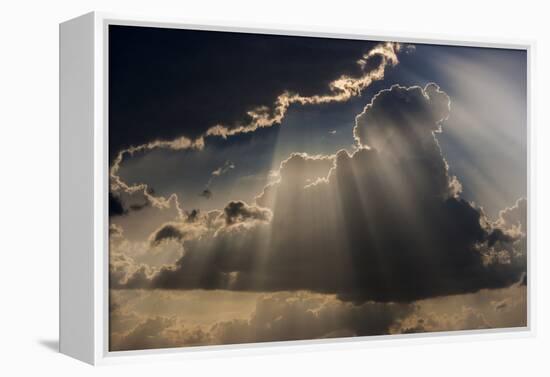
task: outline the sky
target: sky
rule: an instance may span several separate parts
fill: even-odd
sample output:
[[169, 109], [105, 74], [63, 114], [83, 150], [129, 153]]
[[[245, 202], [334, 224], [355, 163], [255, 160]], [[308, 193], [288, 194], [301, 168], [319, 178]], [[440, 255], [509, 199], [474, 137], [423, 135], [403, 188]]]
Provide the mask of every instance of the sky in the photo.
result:
[[526, 146], [526, 52], [519, 50], [185, 30], [145, 27], [109, 26], [110, 277], [110, 350], [126, 350], [175, 347], [526, 326], [527, 151]]

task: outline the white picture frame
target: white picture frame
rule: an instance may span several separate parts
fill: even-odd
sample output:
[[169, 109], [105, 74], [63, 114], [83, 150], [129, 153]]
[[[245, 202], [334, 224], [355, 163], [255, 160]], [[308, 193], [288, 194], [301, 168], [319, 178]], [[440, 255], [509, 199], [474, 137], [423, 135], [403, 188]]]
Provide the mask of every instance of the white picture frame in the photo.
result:
[[[227, 22], [213, 23], [154, 17], [144, 17], [92, 12], [60, 24], [60, 352], [91, 364], [100, 364], [167, 359], [198, 358], [242, 354], [262, 354], [272, 352], [288, 352], [407, 344], [535, 336], [534, 300], [535, 280], [533, 237], [534, 221], [533, 161], [532, 92], [533, 55], [535, 46], [533, 41], [517, 41], [430, 35], [393, 33], [389, 34], [362, 30], [334, 29], [304, 26], [244, 24]], [[152, 350], [108, 352], [108, 164], [107, 29], [109, 25], [128, 25], [188, 29], [322, 37], [484, 47], [521, 49], [527, 52], [527, 76], [528, 204], [528, 294], [527, 303], [528, 325], [524, 328], [458, 331], [434, 333], [360, 337], [340, 339], [313, 340]]]

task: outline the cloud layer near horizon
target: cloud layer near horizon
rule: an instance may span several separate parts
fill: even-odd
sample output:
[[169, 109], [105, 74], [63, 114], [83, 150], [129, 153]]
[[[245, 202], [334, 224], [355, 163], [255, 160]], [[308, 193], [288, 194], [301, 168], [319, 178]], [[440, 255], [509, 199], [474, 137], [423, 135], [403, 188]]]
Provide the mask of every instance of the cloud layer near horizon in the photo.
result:
[[[514, 286], [506, 289], [484, 290], [478, 293], [424, 300], [410, 304], [376, 303], [371, 302], [358, 305], [341, 301], [330, 295], [313, 294], [305, 292], [286, 292], [253, 295], [242, 293], [229, 293], [197, 291], [115, 291], [110, 304], [111, 330], [110, 343], [112, 351], [123, 350], [245, 343], [366, 336], [506, 327], [525, 326], [527, 318], [526, 309], [527, 292], [525, 286]], [[200, 310], [195, 306], [197, 301], [206, 306]], [[227, 298], [232, 303], [227, 306]]]

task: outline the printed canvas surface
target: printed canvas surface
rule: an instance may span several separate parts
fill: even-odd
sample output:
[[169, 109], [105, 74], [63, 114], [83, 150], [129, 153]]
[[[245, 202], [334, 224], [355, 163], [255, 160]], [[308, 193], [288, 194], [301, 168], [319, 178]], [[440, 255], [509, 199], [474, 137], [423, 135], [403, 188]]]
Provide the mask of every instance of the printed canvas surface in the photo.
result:
[[527, 326], [527, 58], [525, 50], [483, 48], [123, 26], [109, 26], [109, 76], [109, 349], [113, 351], [481, 329]]

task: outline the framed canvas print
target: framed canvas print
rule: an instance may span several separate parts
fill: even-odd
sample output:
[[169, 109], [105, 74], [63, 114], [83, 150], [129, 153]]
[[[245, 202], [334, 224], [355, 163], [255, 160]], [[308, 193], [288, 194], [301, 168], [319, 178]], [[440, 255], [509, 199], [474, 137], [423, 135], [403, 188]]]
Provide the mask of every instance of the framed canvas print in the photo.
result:
[[354, 31], [266, 29], [234, 25], [197, 25], [93, 13], [60, 24], [60, 219], [60, 351], [90, 363], [189, 355], [191, 351], [218, 352], [251, 352], [287, 348], [417, 341], [434, 336], [482, 337], [532, 333], [529, 233], [530, 44], [488, 41], [436, 40], [404, 35], [373, 36]]

